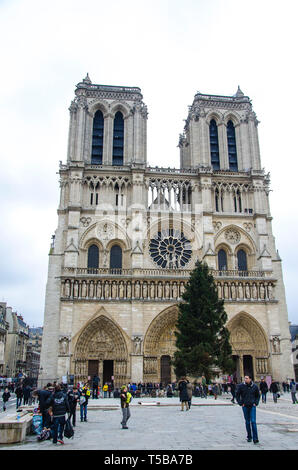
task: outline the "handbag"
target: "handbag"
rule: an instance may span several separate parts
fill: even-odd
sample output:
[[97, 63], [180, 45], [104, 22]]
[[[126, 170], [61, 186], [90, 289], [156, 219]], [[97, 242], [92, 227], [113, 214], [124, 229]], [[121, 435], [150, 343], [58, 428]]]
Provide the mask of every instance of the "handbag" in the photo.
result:
[[64, 431], [64, 436], [69, 439], [74, 437], [74, 431], [72, 426], [70, 422], [70, 418], [69, 417], [66, 421]]
[[86, 400], [85, 396], [80, 396], [80, 405], [83, 405], [86, 401]]

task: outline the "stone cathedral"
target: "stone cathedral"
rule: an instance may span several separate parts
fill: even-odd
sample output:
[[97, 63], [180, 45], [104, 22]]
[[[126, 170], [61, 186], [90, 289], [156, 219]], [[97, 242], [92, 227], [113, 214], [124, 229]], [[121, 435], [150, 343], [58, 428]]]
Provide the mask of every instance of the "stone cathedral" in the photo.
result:
[[280, 380], [293, 377], [289, 328], [281, 261], [273, 238], [269, 201], [269, 175], [262, 170], [258, 137], [258, 122], [250, 100], [239, 88], [233, 97], [197, 93], [187, 115], [183, 131], [179, 137], [180, 169], [163, 167], [162, 154], [159, 167], [148, 166], [146, 153], [148, 112], [139, 87], [94, 85], [88, 76], [76, 86], [74, 99], [69, 107], [70, 115], [67, 161], [60, 164], [60, 201], [58, 209], [58, 224], [49, 255], [40, 379], [44, 381], [61, 380], [62, 376], [73, 375], [75, 381], [85, 381], [98, 374], [102, 382], [113, 381], [115, 387], [128, 382], [168, 382], [176, 380], [171, 362], [175, 349], [175, 328], [179, 303], [190, 273], [197, 259], [207, 262], [215, 279], [219, 295], [225, 302], [236, 374], [239, 381], [250, 371], [255, 381], [267, 376]]

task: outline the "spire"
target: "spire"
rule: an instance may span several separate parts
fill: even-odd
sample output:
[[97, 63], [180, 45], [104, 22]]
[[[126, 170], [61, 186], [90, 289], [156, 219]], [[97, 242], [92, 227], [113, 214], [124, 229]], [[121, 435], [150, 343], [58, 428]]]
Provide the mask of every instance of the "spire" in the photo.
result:
[[240, 88], [239, 84], [238, 87], [236, 94], [234, 95], [236, 98], [240, 98], [244, 96], [244, 94]]
[[91, 84], [92, 83], [88, 73], [87, 74], [85, 78], [84, 80], [83, 78], [83, 83], [87, 84]]

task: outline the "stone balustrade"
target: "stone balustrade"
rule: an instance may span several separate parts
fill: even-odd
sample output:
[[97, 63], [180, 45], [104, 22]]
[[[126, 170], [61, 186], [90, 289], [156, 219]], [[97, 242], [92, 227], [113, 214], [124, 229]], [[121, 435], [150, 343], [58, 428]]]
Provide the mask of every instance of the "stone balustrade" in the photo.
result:
[[[191, 270], [177, 270], [133, 269], [113, 270], [105, 269], [69, 268], [64, 271], [64, 275], [61, 280], [61, 299], [66, 300], [111, 300], [176, 301], [181, 300]], [[221, 272], [213, 271], [219, 298], [228, 301], [271, 301], [275, 300], [274, 290], [275, 286], [275, 280], [265, 278], [265, 273], [259, 272], [251, 272], [246, 276], [244, 272], [234, 271]]]

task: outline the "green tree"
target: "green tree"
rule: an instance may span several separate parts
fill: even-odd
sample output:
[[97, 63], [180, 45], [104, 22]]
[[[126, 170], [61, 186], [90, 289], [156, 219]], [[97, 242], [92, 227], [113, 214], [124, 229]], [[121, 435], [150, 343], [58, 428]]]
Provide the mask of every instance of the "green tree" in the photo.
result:
[[177, 377], [185, 375], [199, 376], [204, 375], [208, 381], [212, 376], [214, 367], [218, 367], [224, 373], [231, 373], [234, 369], [232, 357], [232, 349], [229, 342], [229, 331], [225, 326], [227, 319], [227, 315], [224, 308], [224, 301], [219, 299], [216, 286], [213, 278], [206, 263], [202, 263], [197, 260], [195, 268], [191, 274], [185, 290], [182, 296], [183, 301], [179, 305], [179, 312], [177, 324], [176, 339], [176, 344], [177, 350], [174, 355], [173, 363]]

